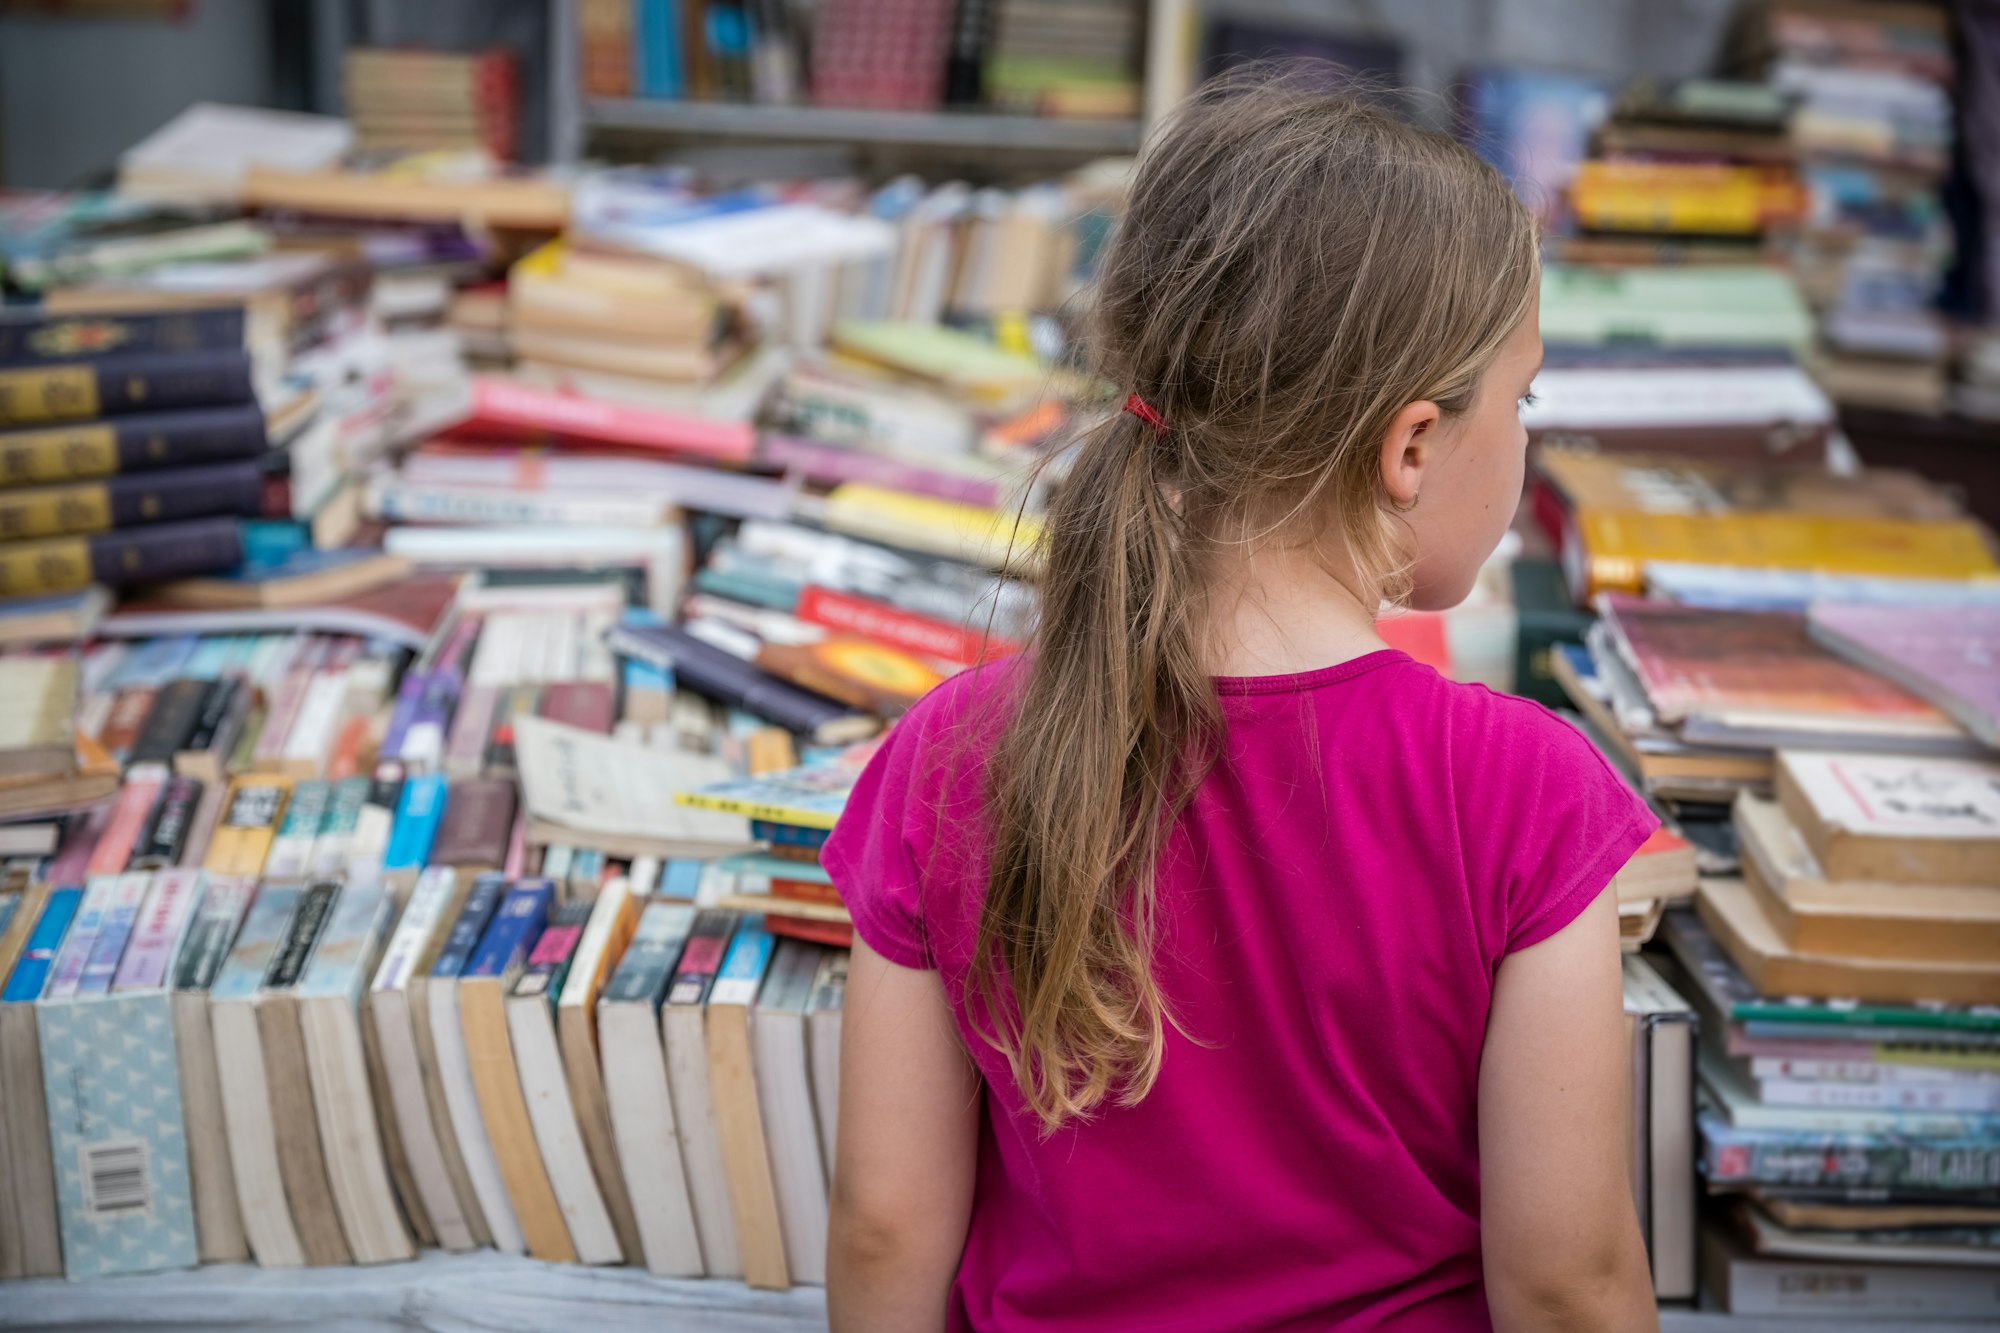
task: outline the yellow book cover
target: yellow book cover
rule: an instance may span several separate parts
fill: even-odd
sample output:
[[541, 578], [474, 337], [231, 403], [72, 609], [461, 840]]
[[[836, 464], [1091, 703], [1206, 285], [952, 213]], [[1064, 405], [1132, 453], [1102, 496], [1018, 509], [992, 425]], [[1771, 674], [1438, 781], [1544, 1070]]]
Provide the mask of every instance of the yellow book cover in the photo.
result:
[[1748, 512], [1715, 515], [1582, 510], [1575, 519], [1583, 546], [1589, 594], [1610, 590], [1643, 592], [1646, 563], [1668, 561], [1869, 576], [1947, 579], [2000, 576], [2000, 572], [1981, 526], [1968, 519], [1928, 521], [1792, 513]]
[[209, 846], [204, 868], [217, 875], [260, 875], [276, 835], [279, 820], [289, 796], [292, 780], [281, 775], [259, 774], [235, 778], [225, 800], [224, 811]]
[[839, 485], [826, 500], [825, 521], [828, 527], [857, 536], [991, 568], [1027, 572], [1039, 564], [1043, 524], [1036, 515], [1007, 512], [861, 483]]

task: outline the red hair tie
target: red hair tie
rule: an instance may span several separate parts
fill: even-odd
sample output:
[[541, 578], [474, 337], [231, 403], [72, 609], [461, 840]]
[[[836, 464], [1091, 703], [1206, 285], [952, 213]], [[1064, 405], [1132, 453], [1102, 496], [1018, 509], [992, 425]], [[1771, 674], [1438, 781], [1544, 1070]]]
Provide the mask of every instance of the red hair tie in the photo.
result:
[[1123, 410], [1139, 418], [1151, 426], [1158, 436], [1164, 437], [1168, 434], [1169, 428], [1166, 420], [1160, 412], [1136, 393], [1130, 393], [1123, 405]]

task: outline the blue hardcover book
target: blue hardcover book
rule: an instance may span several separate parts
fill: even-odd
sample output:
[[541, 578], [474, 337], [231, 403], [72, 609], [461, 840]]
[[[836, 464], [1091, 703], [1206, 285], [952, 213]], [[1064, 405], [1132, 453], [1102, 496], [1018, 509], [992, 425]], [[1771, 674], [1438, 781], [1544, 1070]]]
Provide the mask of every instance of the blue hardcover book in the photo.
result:
[[507, 882], [504, 876], [496, 873], [478, 876], [471, 889], [430, 973], [431, 977], [454, 979], [463, 973], [506, 893]]
[[508, 891], [462, 974], [466, 977], [503, 977], [524, 962], [547, 921], [555, 894], [553, 880], [523, 880]]
[[684, 62], [681, 50], [681, 0], [635, 0], [634, 87], [639, 97], [676, 99], [684, 96]]
[[765, 820], [752, 820], [751, 825], [752, 838], [776, 844], [806, 847], [816, 849], [822, 847], [831, 834], [831, 830], [814, 828]]
[[0, 995], [0, 1003], [32, 1002], [40, 997], [54, 960], [76, 915], [84, 893], [81, 887], [67, 887], [52, 890], [20, 956]]
[[381, 866], [385, 872], [420, 871], [427, 861], [446, 806], [447, 781], [441, 772], [411, 775], [403, 784], [390, 840]]

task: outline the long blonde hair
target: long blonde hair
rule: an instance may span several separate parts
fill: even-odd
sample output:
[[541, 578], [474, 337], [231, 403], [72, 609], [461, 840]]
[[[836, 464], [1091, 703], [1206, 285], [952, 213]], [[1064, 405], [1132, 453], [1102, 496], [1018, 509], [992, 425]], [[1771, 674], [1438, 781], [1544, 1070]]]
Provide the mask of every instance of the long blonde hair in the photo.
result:
[[1152, 970], [1159, 918], [1155, 870], [1166, 836], [1205, 775], [1222, 729], [1218, 699], [1201, 650], [1203, 587], [1216, 550], [1245, 533], [1339, 542], [1383, 598], [1403, 596], [1407, 558], [1378, 476], [1377, 445], [1402, 406], [1426, 398], [1452, 414], [1470, 408], [1482, 374], [1530, 306], [1538, 277], [1535, 226], [1498, 174], [1459, 145], [1301, 75], [1259, 72], [1202, 89], [1148, 143], [1095, 292], [1088, 344], [1101, 379], [1154, 405], [1169, 429], [1117, 412], [1088, 431], [1049, 511], [1039, 624], [987, 776], [993, 839], [968, 991], [986, 1039], [1006, 1055], [1026, 1104], [1048, 1132], [1115, 1099], [1136, 1104], [1158, 1078], [1171, 1011]]

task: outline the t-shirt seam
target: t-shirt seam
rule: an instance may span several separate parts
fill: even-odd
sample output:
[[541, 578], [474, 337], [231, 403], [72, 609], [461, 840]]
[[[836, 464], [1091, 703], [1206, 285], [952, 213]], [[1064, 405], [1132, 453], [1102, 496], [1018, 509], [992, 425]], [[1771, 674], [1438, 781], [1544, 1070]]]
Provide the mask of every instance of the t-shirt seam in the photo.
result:
[[1305, 672], [1270, 676], [1217, 676], [1212, 679], [1218, 693], [1225, 696], [1242, 696], [1305, 693], [1352, 680], [1383, 667], [1403, 665], [1423, 665], [1399, 649], [1378, 649], [1343, 662]]
[[[1642, 808], [1629, 813], [1613, 835], [1605, 839], [1596, 855], [1571, 877], [1560, 892], [1543, 899], [1541, 907], [1510, 931], [1502, 952], [1516, 952], [1554, 934], [1554, 929], [1538, 936], [1534, 933], [1581, 897], [1593, 898], [1604, 889], [1659, 822], [1650, 810]], [[1573, 912], [1562, 924], [1574, 919]]]

